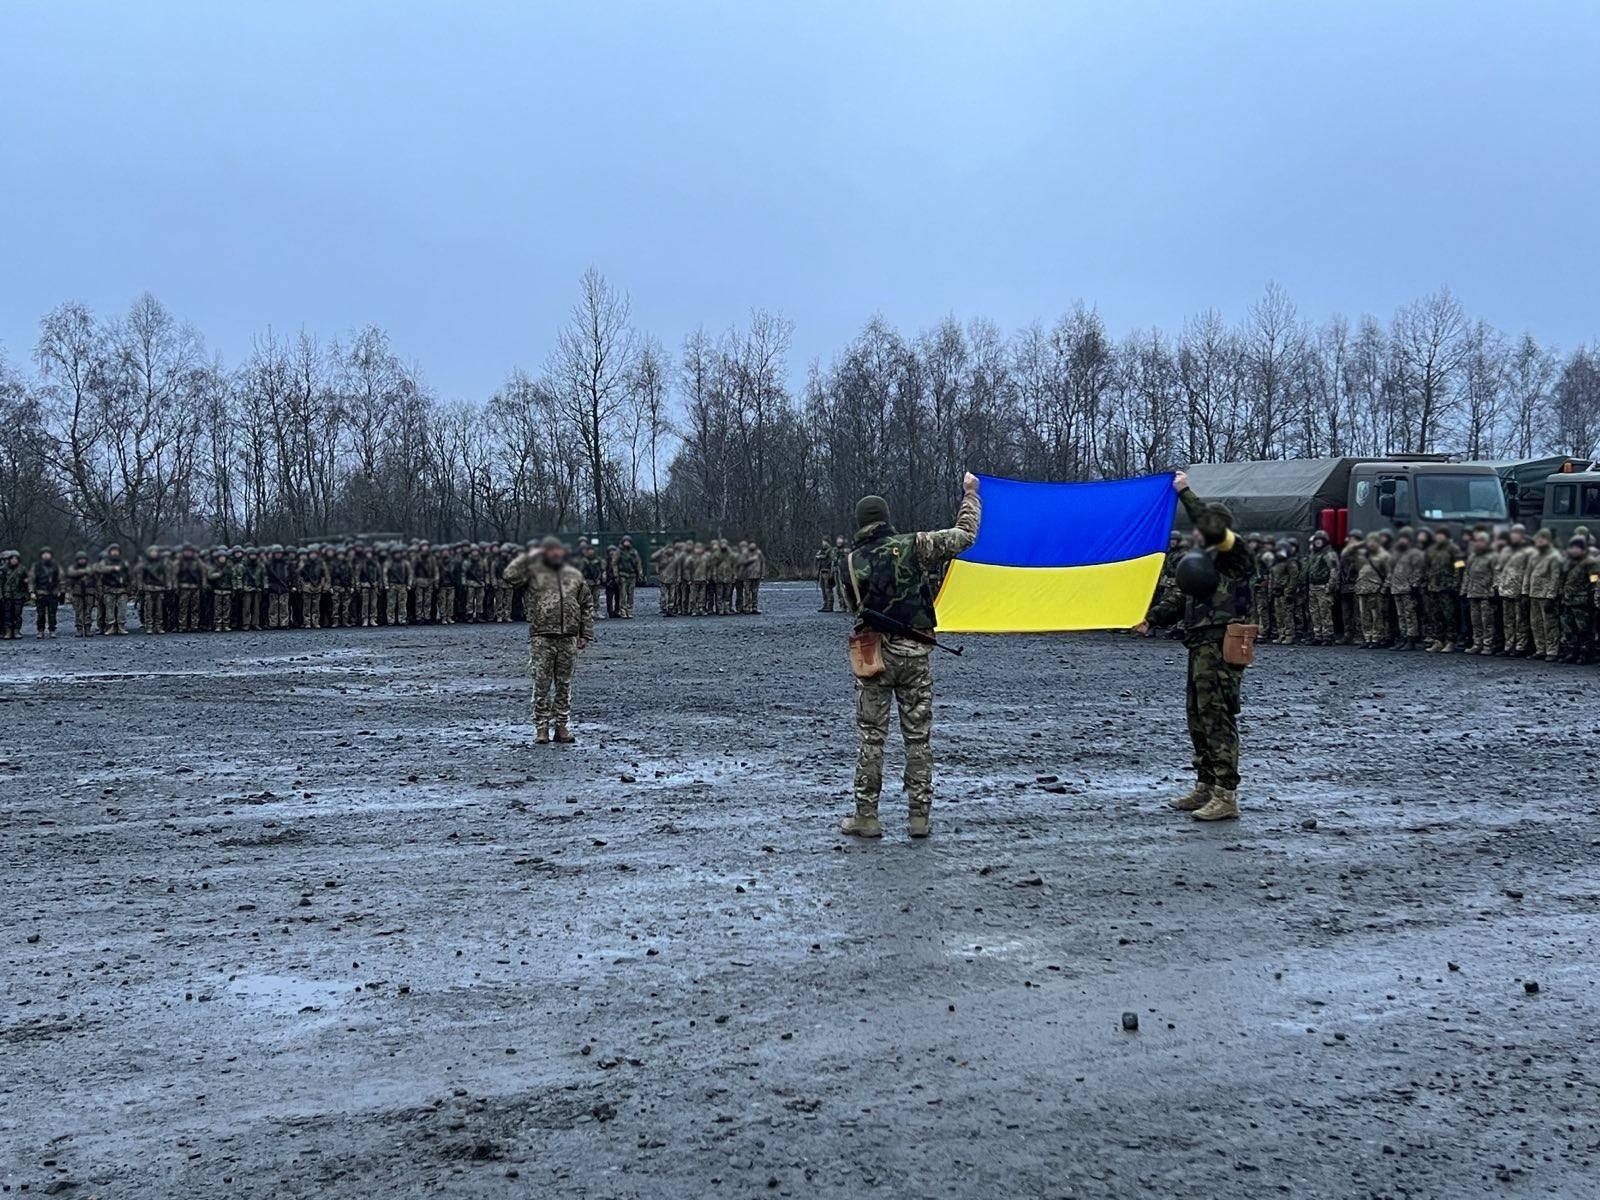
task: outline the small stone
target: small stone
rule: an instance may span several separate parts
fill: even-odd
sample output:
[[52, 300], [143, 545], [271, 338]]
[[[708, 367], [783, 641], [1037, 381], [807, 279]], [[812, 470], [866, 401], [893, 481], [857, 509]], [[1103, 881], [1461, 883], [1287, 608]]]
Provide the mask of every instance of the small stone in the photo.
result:
[[1137, 1013], [1130, 1011], [1126, 1011], [1121, 1014], [1121, 1027], [1126, 1032], [1136, 1032], [1139, 1028], [1139, 1018]]
[[1315, 817], [1308, 817], [1300, 822], [1300, 829], [1307, 831], [1315, 831], [1318, 827], [1318, 823]]
[[1523, 982], [1524, 990], [1526, 994], [1532, 995], [1540, 993], [1540, 985], [1538, 981], [1530, 979]]
[[1447, 969], [1451, 972], [1460, 972], [1460, 964], [1453, 962], [1447, 962]]

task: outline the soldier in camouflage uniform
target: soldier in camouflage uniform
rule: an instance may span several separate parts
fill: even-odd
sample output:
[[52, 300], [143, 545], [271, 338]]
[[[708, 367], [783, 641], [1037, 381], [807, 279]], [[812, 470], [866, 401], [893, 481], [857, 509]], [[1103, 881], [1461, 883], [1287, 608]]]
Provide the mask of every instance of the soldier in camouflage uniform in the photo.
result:
[[1457, 595], [1457, 572], [1461, 554], [1445, 527], [1434, 530], [1434, 536], [1425, 553], [1423, 581], [1427, 636], [1429, 640], [1428, 651], [1448, 653], [1455, 649]]
[[59, 604], [66, 597], [62, 570], [49, 547], [45, 547], [40, 550], [38, 558], [29, 571], [29, 587], [35, 609], [36, 638], [53, 638], [57, 636], [57, 612]]
[[1344, 545], [1339, 549], [1339, 592], [1341, 603], [1340, 613], [1345, 643], [1351, 645], [1363, 644], [1359, 606], [1355, 588], [1361, 562], [1365, 554], [1365, 538], [1359, 529], [1350, 529]]
[[1551, 662], [1557, 661], [1559, 654], [1559, 595], [1563, 557], [1554, 546], [1552, 532], [1542, 528], [1535, 536], [1525, 576], [1524, 593], [1527, 605], [1532, 656]]
[[164, 628], [164, 603], [168, 580], [167, 568], [161, 557], [160, 547], [150, 546], [139, 566], [137, 579], [138, 585], [139, 612], [142, 632], [148, 635], [162, 634]]
[[594, 614], [597, 618], [600, 595], [605, 586], [606, 566], [593, 543], [585, 541], [580, 550], [576, 565], [590, 589], [589, 593], [591, 604], [595, 610]]
[[1421, 642], [1419, 597], [1424, 581], [1426, 564], [1423, 552], [1414, 545], [1412, 531], [1407, 527], [1398, 532], [1385, 586], [1395, 608], [1397, 635], [1393, 649], [1401, 651], [1415, 650]]
[[759, 590], [765, 574], [765, 562], [764, 555], [757, 543], [751, 541], [746, 548], [743, 560], [744, 579], [741, 612], [747, 615], [759, 615]]
[[1470, 654], [1486, 655], [1494, 653], [1495, 627], [1495, 601], [1494, 592], [1495, 558], [1489, 534], [1479, 529], [1473, 536], [1472, 545], [1467, 562], [1463, 593], [1470, 606], [1472, 641], [1466, 652]]
[[537, 552], [529, 551], [519, 556], [504, 570], [506, 580], [527, 585], [526, 606], [530, 637], [529, 669], [534, 681], [532, 709], [536, 744], [546, 744], [550, 739], [550, 726], [554, 724], [554, 741], [567, 744], [575, 740], [569, 730], [572, 680], [577, 653], [585, 649], [594, 636], [594, 602], [582, 573], [565, 562], [565, 548], [558, 538], [546, 537]]
[[232, 612], [233, 598], [238, 579], [238, 567], [230, 560], [226, 547], [217, 547], [212, 553], [210, 562], [206, 568], [207, 583], [211, 596], [211, 620], [210, 627], [213, 632], [229, 632], [232, 628]]
[[0, 554], [0, 638], [18, 641], [29, 590], [29, 578], [18, 551], [9, 549]]
[[1559, 582], [1560, 620], [1559, 662], [1581, 664], [1593, 661], [1594, 590], [1600, 583], [1600, 566], [1590, 556], [1588, 538], [1584, 532], [1575, 532], [1568, 543], [1566, 559], [1563, 563]]
[[480, 623], [483, 618], [483, 598], [485, 583], [485, 567], [480, 548], [475, 543], [467, 547], [462, 566], [462, 588], [464, 596], [462, 619], [467, 623]]
[[390, 626], [408, 624], [408, 599], [412, 580], [409, 560], [399, 546], [391, 547], [383, 566], [383, 574], [385, 605], [385, 622]]
[[322, 556], [320, 547], [312, 546], [300, 561], [300, 588], [302, 600], [302, 628], [317, 629], [322, 627], [322, 598], [328, 592], [329, 582], [326, 561]]
[[693, 616], [705, 616], [707, 592], [711, 575], [711, 566], [710, 557], [703, 543], [694, 542], [688, 553], [689, 596], [687, 614]]
[[125, 635], [128, 593], [132, 579], [132, 573], [117, 544], [113, 543], [107, 547], [96, 568], [101, 590], [101, 634]]
[[261, 627], [263, 600], [267, 577], [266, 568], [258, 548], [251, 545], [245, 552], [240, 574], [240, 629], [250, 631], [259, 631]]
[[659, 615], [666, 617], [674, 615], [675, 611], [674, 603], [677, 583], [677, 547], [673, 545], [663, 545], [653, 553], [652, 558], [656, 572], [658, 587], [658, 607]]
[[833, 546], [825, 536], [815, 557], [815, 564], [818, 583], [823, 597], [818, 612], [833, 612], [838, 565]]
[[714, 615], [730, 615], [732, 611], [732, 595], [735, 572], [735, 556], [726, 539], [719, 539], [712, 552], [712, 582], [714, 586], [714, 601], [707, 606]]
[[415, 622], [421, 624], [433, 623], [436, 619], [436, 601], [438, 564], [429, 541], [421, 540], [416, 545], [411, 555], [412, 585], [412, 605]]
[[1526, 597], [1527, 574], [1534, 550], [1528, 539], [1525, 526], [1517, 524], [1512, 526], [1507, 539], [1507, 553], [1499, 565], [1495, 585], [1500, 610], [1503, 635], [1502, 654], [1509, 656], [1527, 656], [1531, 651], [1531, 635]]
[[100, 576], [91, 563], [87, 552], [79, 550], [75, 555], [73, 561], [65, 571], [68, 598], [73, 611], [75, 637], [89, 637], [93, 632], [95, 616], [100, 607]]
[[1340, 573], [1340, 558], [1332, 549], [1328, 535], [1321, 529], [1312, 534], [1309, 554], [1305, 564], [1305, 581], [1307, 588], [1312, 644], [1322, 646], [1333, 645], [1335, 640], [1334, 612], [1337, 605]]
[[621, 540], [616, 561], [616, 572], [618, 584], [618, 599], [619, 615], [625, 619], [632, 619], [634, 615], [635, 593], [637, 585], [645, 575], [643, 560], [633, 544], [631, 537], [625, 535]]
[[1269, 576], [1273, 607], [1274, 644], [1287, 645], [1294, 641], [1295, 622], [1292, 606], [1298, 565], [1291, 557], [1292, 539], [1285, 538], [1277, 541]]
[[[854, 780], [855, 812], [841, 823], [842, 833], [860, 837], [881, 837], [882, 830], [878, 815], [884, 748], [892, 704], [898, 707], [905, 750], [904, 786], [909, 805], [908, 834], [917, 839], [931, 834], [933, 683], [928, 640], [936, 629], [931, 575], [976, 541], [981, 515], [977, 477], [967, 473], [963, 483], [964, 493], [954, 527], [934, 532], [898, 533], [890, 522], [887, 503], [877, 495], [863, 498], [855, 507], [857, 530], [853, 546], [841, 562], [854, 608], [872, 610], [925, 635], [921, 638], [880, 630], [884, 672], [857, 682], [858, 760]], [[871, 627], [859, 614], [854, 625], [858, 632]]]
[[290, 627], [290, 595], [295, 585], [295, 571], [281, 544], [274, 544], [269, 549], [265, 565], [265, 590], [267, 613], [267, 629], [281, 629]]
[[1371, 534], [1360, 544], [1351, 561], [1356, 570], [1354, 593], [1357, 599], [1363, 648], [1374, 649], [1383, 644], [1386, 634], [1386, 621], [1383, 609], [1383, 588], [1388, 572], [1389, 558], [1376, 534]]
[[1172, 807], [1205, 822], [1239, 817], [1237, 800], [1239, 748], [1237, 718], [1241, 708], [1243, 667], [1227, 663], [1222, 656], [1226, 627], [1239, 619], [1234, 600], [1238, 580], [1251, 571], [1249, 548], [1231, 530], [1231, 516], [1224, 506], [1204, 503], [1189, 487], [1185, 471], [1174, 476], [1174, 488], [1206, 548], [1194, 551], [1195, 562], [1183, 564], [1177, 573], [1187, 592], [1175, 587], [1139, 632], [1147, 632], [1150, 623], [1166, 626], [1182, 622], [1188, 655], [1186, 711], [1197, 781], [1190, 792], [1171, 801]]

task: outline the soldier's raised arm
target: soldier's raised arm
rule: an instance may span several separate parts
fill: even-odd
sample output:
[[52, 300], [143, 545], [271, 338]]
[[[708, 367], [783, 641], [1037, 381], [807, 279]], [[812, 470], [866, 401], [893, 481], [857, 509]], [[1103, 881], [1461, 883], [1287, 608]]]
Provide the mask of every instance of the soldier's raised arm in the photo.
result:
[[533, 551], [524, 551], [516, 556], [504, 569], [502, 574], [505, 581], [515, 586], [524, 584], [528, 581], [531, 567], [537, 556]]
[[963, 495], [954, 526], [943, 530], [916, 533], [917, 555], [920, 563], [927, 568], [935, 567], [954, 558], [976, 542], [981, 518], [981, 501], [978, 494], [979, 481], [975, 475], [967, 472], [963, 481]]

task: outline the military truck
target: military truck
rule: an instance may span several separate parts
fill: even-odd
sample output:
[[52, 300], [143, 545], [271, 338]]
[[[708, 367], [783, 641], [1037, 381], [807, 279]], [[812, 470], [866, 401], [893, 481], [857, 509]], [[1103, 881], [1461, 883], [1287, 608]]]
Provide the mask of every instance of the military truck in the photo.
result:
[[[1192, 487], [1205, 500], [1226, 504], [1233, 512], [1235, 529], [1272, 537], [1295, 536], [1305, 539], [1320, 528], [1335, 546], [1342, 545], [1352, 528], [1368, 533], [1410, 525], [1451, 528], [1453, 535], [1480, 523], [1495, 529], [1506, 528], [1510, 519], [1506, 493], [1494, 464], [1452, 461], [1445, 455], [1399, 455], [1382, 458], [1340, 458], [1195, 464], [1187, 468]], [[1187, 525], [1179, 508], [1180, 528]]]
[[1513, 518], [1532, 530], [1542, 527], [1551, 529], [1559, 544], [1565, 542], [1579, 526], [1585, 526], [1593, 533], [1600, 533], [1600, 462], [1580, 456], [1560, 455], [1500, 464], [1498, 468], [1508, 495]]

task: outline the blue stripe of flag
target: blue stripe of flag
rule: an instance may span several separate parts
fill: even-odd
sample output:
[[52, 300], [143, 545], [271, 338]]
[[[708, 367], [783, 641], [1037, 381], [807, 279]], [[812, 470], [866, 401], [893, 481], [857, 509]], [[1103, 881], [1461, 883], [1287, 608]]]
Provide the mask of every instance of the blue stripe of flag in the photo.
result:
[[959, 558], [973, 562], [1016, 567], [1063, 567], [1118, 562], [1165, 550], [1172, 527], [1176, 502], [1171, 473], [1154, 476], [1085, 483], [1043, 483], [979, 476], [983, 512], [978, 540]]

